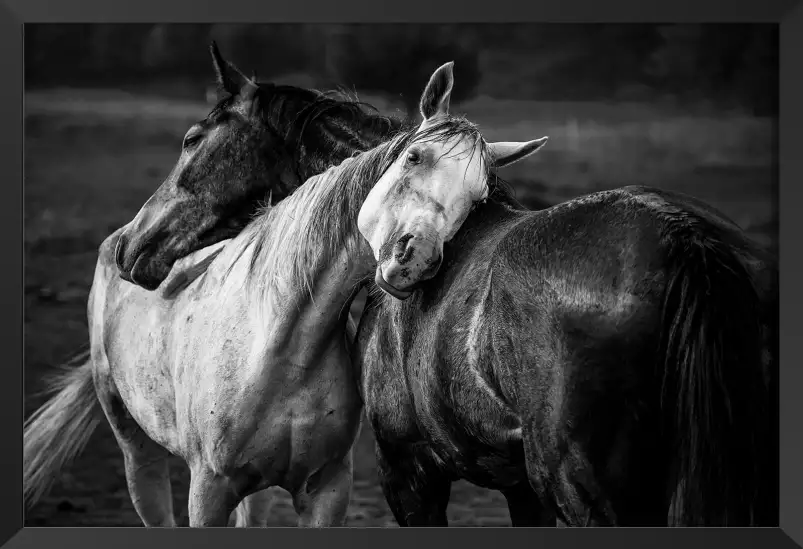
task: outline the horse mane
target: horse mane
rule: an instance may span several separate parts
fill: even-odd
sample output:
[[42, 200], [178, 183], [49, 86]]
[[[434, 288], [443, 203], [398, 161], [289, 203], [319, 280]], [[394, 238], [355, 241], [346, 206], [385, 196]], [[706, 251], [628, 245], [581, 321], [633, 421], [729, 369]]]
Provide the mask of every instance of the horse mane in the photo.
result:
[[[254, 99], [256, 107], [255, 114], [267, 125], [279, 133], [292, 153], [295, 166], [299, 173], [318, 174], [333, 164], [332, 159], [339, 162], [359, 151], [367, 150], [375, 146], [378, 140], [383, 140], [410, 125], [409, 121], [393, 116], [382, 115], [373, 105], [359, 100], [355, 93], [344, 88], [322, 91], [288, 85], [268, 83], [258, 83]], [[206, 120], [213, 123], [226, 114], [238, 101], [237, 95], [224, 94]]]
[[287, 125], [285, 140], [293, 154], [296, 166], [302, 167], [302, 159], [306, 160], [308, 171], [315, 173], [323, 171], [332, 165], [332, 159], [340, 161], [351, 156], [357, 151], [365, 151], [375, 146], [377, 141], [386, 139], [405, 129], [410, 129], [410, 121], [395, 117], [382, 115], [373, 105], [359, 100], [356, 95], [343, 89], [318, 92], [317, 97], [292, 116]]
[[[344, 249], [351, 255], [362, 242], [356, 220], [363, 203], [376, 182], [411, 143], [418, 141], [446, 141], [454, 137], [469, 138], [475, 146], [471, 148], [473, 155], [479, 147], [482, 155], [487, 155], [487, 149], [476, 126], [462, 117], [446, 117], [420, 131], [416, 129], [400, 131], [373, 149], [357, 153], [324, 172], [309, 179], [287, 198], [278, 204], [262, 211], [246, 229], [238, 257], [247, 249], [252, 248], [247, 283], [248, 291], [256, 291], [254, 297], [260, 303], [267, 303], [268, 293], [280, 282], [293, 290], [308, 293], [311, 297], [315, 275], [333, 259], [333, 255]], [[443, 154], [450, 154], [457, 145]]]
[[249, 271], [249, 282], [262, 290], [267, 290], [279, 280], [292, 285], [294, 289], [312, 294], [313, 276], [332, 259], [332, 254], [345, 247], [350, 252], [357, 243], [356, 217], [373, 184], [389, 166], [398, 154], [397, 150], [407, 141], [407, 134], [400, 134], [375, 148], [356, 154], [324, 172], [309, 179], [289, 197], [276, 206], [270, 208], [250, 226], [249, 239], [254, 246]]

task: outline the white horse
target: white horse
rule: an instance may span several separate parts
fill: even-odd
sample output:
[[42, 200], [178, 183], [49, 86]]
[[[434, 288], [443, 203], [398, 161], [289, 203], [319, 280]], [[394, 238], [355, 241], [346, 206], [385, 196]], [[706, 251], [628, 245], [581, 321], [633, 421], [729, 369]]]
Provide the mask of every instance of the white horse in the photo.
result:
[[[307, 289], [281, 267], [296, 240], [275, 236], [323, 185], [317, 178], [287, 206], [266, 211], [250, 231], [224, 244], [219, 242], [237, 233], [252, 218], [260, 197], [271, 195], [278, 202], [299, 184], [281, 135], [283, 119], [294, 121], [300, 116], [292, 108], [331, 107], [331, 101], [307, 90], [258, 84], [224, 61], [213, 43], [212, 54], [219, 84], [225, 95], [207, 118], [189, 129], [176, 167], [131, 222], [102, 243], [88, 306], [91, 347], [60, 370], [45, 386], [55, 395], [26, 421], [24, 432], [24, 491], [29, 508], [45, 493], [60, 470], [81, 452], [104, 413], [124, 455], [129, 491], [138, 514], [147, 526], [175, 525], [167, 458], [169, 452], [183, 457], [191, 468], [190, 524], [224, 524], [237, 502], [237, 526], [266, 525], [271, 492], [260, 488], [278, 484], [291, 492], [303, 525], [343, 524], [351, 481], [351, 445], [357, 433], [361, 406], [353, 383], [343, 330], [352, 281], [347, 271]], [[257, 304], [242, 289], [247, 280], [267, 264], [265, 303]], [[117, 271], [127, 252], [133, 257], [127, 270]], [[255, 249], [270, 249], [273, 256], [252, 254]], [[316, 251], [316, 256], [329, 257], [328, 249]], [[344, 103], [344, 111], [355, 112], [357, 107]]]
[[[171, 300], [120, 279], [113, 254], [122, 229], [107, 239], [101, 247], [88, 307], [92, 357], [60, 379], [61, 391], [30, 418], [24, 432], [26, 494], [34, 494], [41, 482], [88, 438], [98, 406], [102, 409], [123, 452], [129, 490], [136, 509], [146, 526], [175, 526], [167, 461], [168, 452], [182, 457], [191, 469], [189, 516], [191, 526], [226, 526], [230, 514], [245, 496], [271, 486], [280, 486], [291, 493], [303, 526], [343, 525], [352, 481], [352, 444], [358, 434], [361, 404], [351, 366], [345, 329], [351, 290], [355, 283], [346, 254], [322, 245], [311, 265], [301, 262], [297, 271], [285, 268], [299, 237], [285, 234], [294, 217], [309, 211], [307, 206], [332, 172], [310, 181], [290, 199], [267, 211], [262, 221], [226, 244], [196, 253], [177, 264], [166, 284], [182, 274], [184, 265], [216, 254], [205, 273]], [[259, 303], [246, 287], [256, 283], [265, 285]], [[316, 281], [312, 288], [303, 283], [307, 277]]]

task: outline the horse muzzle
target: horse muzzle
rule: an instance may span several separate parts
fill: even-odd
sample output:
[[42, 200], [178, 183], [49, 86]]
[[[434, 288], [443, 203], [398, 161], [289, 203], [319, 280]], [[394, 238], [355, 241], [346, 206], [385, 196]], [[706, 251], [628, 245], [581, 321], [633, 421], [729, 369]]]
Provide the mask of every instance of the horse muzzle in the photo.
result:
[[155, 290], [168, 276], [172, 265], [164, 261], [155, 251], [154, 241], [149, 238], [142, 238], [132, 241], [125, 230], [119, 237], [115, 249], [114, 256], [120, 278], [150, 291]]
[[437, 244], [430, 239], [418, 237], [411, 234], [406, 234], [395, 243], [390, 257], [378, 265], [375, 277], [376, 284], [384, 291], [395, 298], [402, 300], [409, 298], [417, 284], [430, 279], [436, 275], [442, 262], [442, 246]]

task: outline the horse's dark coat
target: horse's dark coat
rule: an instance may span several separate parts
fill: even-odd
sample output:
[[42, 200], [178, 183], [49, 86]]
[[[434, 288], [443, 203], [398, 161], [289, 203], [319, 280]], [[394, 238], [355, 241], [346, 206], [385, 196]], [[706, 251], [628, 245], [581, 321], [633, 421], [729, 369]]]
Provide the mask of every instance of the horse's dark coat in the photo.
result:
[[[739, 254], [761, 255], [730, 221], [691, 198], [652, 189], [633, 187], [583, 197], [540, 212], [528, 212], [498, 191], [487, 203], [478, 206], [446, 249], [442, 270], [404, 303], [382, 296], [369, 305], [358, 336], [366, 412], [378, 440], [380, 478], [395, 515], [402, 525], [442, 524], [445, 518], [442, 500], [432, 496], [454, 477], [502, 490], [529, 480], [548, 508], [568, 524], [666, 525], [671, 495], [680, 482], [680, 524], [743, 525], [777, 521], [776, 511], [761, 508], [773, 497], [762, 492], [774, 475], [758, 466], [771, 454], [773, 418], [762, 366], [761, 308], [771, 304], [772, 295], [757, 295], [752, 276]], [[774, 273], [774, 264], [762, 264], [761, 268]]]

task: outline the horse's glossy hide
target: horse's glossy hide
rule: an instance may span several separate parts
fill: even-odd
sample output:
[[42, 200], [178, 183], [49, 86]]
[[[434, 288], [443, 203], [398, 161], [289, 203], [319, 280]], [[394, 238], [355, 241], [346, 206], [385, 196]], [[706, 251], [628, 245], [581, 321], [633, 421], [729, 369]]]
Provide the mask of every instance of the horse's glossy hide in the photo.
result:
[[[366, 414], [378, 440], [380, 463], [393, 463], [392, 452], [410, 451], [407, 457], [381, 469], [389, 502], [401, 524], [412, 524], [415, 516], [434, 516], [411, 493], [447, 479], [463, 478], [479, 485], [504, 490], [529, 479], [544, 502], [570, 524], [581, 525], [591, 517], [572, 513], [591, 502], [609, 501], [594, 511], [601, 523], [666, 523], [669, 457], [674, 451], [661, 425], [661, 386], [655, 373], [668, 264], [667, 210], [710, 219], [718, 236], [738, 244], [734, 251], [748, 258], [757, 282], [775, 267], [731, 222], [699, 201], [661, 191], [627, 188], [582, 198], [539, 212], [525, 211], [503, 197], [478, 207], [446, 250], [440, 273], [404, 302], [380, 294], [369, 304], [359, 330], [357, 356], [360, 363]], [[526, 461], [521, 429], [537, 434], [528, 451], [537, 458]], [[773, 297], [758, 284], [766, 304]], [[565, 490], [568, 485], [580, 486], [580, 493]], [[401, 474], [417, 477], [402, 482]]]

